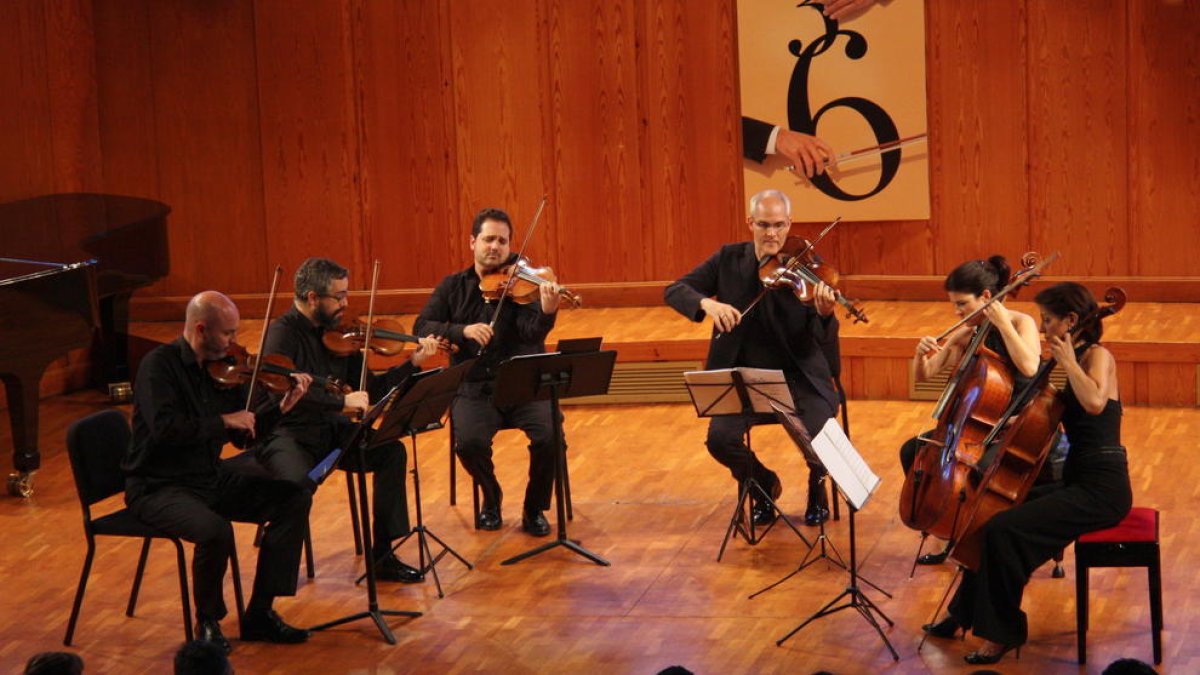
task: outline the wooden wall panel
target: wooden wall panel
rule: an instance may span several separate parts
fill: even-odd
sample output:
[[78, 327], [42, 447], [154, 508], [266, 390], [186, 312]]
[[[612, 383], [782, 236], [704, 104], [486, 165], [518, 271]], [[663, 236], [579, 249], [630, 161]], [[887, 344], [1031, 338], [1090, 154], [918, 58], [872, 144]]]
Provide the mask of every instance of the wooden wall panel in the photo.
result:
[[96, 192], [102, 190], [101, 155], [100, 151], [95, 60], [94, 56], [96, 47], [93, 30], [92, 5], [91, 0], [64, 0], [45, 4], [46, 18], [48, 87], [55, 184], [53, 189], [58, 192]]
[[177, 295], [188, 295], [210, 287], [233, 293], [260, 292], [269, 287], [262, 185], [262, 148], [260, 144], [253, 7], [237, 2], [164, 3], [152, 2], [148, 5], [151, 42], [153, 107], [158, 157], [159, 193], [153, 196], [172, 206], [170, 237], [172, 272], [162, 292]]
[[636, 12], [632, 3], [581, 3], [570, 0], [549, 0], [546, 44], [549, 67], [550, 144], [553, 150], [556, 221], [548, 233], [555, 243], [554, 256], [564, 277], [574, 281], [634, 281], [647, 278], [654, 251], [648, 246], [629, 246], [644, 238], [643, 205], [645, 183], [640, 169], [642, 136], [639, 125], [636, 42]]
[[[968, 3], [936, 2], [926, 4], [927, 25], [931, 215], [935, 273], [944, 275], [965, 260], [983, 257], [998, 252], [1013, 258], [1029, 248], [1028, 207], [1030, 177], [1027, 170], [1026, 65], [1027, 40], [1024, 11], [1013, 3]], [[909, 260], [901, 268], [908, 274]]]
[[43, 3], [36, 0], [0, 3], [0, 26], [5, 26], [9, 39], [0, 40], [0, 88], [4, 91], [7, 103], [0, 105], [0, 200], [11, 201], [53, 191], [55, 183], [48, 79], [46, 17]]
[[444, 275], [465, 266], [470, 259], [467, 225], [459, 215], [450, 56], [446, 4], [415, 1], [399, 3], [363, 3], [354, 22], [356, 58], [360, 65], [360, 92], [363, 116], [363, 196], [361, 203], [365, 228], [365, 251], [388, 262], [381, 272], [381, 285], [390, 288], [430, 288]]
[[359, 101], [356, 91], [354, 51], [351, 44], [348, 5], [340, 0], [326, 0], [298, 3], [280, 0], [255, 4], [254, 37], [262, 144], [262, 178], [269, 266], [281, 261], [290, 273], [306, 257], [319, 254], [334, 259], [351, 270], [351, 288], [362, 289], [370, 286], [370, 261], [363, 245], [363, 221], [360, 206], [361, 152]]
[[744, 235], [745, 197], [742, 193], [740, 162], [730, 160], [741, 156], [736, 59], [736, 19], [733, 2], [708, 3], [709, 9], [685, 0], [667, 0], [653, 3], [639, 3], [638, 59], [641, 87], [639, 94], [642, 129], [642, 163], [646, 187], [642, 221], [644, 248], [651, 256], [647, 270], [649, 279], [677, 279], [713, 252], [715, 242], [732, 241]]
[[1128, 273], [1128, 159], [1126, 119], [1126, 12], [1115, 11], [1111, 0], [1093, 0], [1065, 3], [1048, 0], [1030, 0], [1030, 32], [1029, 117], [1031, 241], [1041, 251], [1066, 249], [1066, 254], [1053, 270], [1055, 274], [1103, 275]]
[[[1129, 69], [1130, 226], [1131, 274], [1197, 275], [1195, 237], [1189, 237], [1190, 246], [1173, 245], [1181, 231], [1195, 233], [1200, 229], [1200, 219], [1197, 215], [1197, 197], [1200, 193], [1200, 51], [1197, 47], [1197, 28], [1200, 24], [1200, 3], [1141, 2], [1129, 5]], [[1180, 26], [1190, 27], [1190, 39], [1176, 39]]]
[[[545, 8], [540, 0], [489, 0], [478, 2], [449, 4], [455, 135], [459, 193], [459, 221], [447, 224], [446, 232], [451, 242], [469, 235], [469, 224], [475, 213], [485, 207], [503, 207], [513, 220], [515, 231], [513, 249], [518, 249], [543, 194], [552, 198], [527, 252], [539, 263], [554, 251], [551, 238], [559, 226], [559, 206], [553, 171], [548, 167], [553, 153], [547, 138], [546, 122], [554, 93], [545, 85], [546, 67]], [[454, 266], [455, 271], [471, 262], [469, 258]], [[559, 268], [570, 267], [567, 261], [554, 261]]]

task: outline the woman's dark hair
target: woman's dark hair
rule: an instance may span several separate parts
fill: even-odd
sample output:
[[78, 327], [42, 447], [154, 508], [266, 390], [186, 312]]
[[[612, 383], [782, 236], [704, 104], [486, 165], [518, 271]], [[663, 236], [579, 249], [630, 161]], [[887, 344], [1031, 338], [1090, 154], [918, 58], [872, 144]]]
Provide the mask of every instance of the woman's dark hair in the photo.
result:
[[[1089, 290], [1080, 284], [1073, 282], [1062, 282], [1044, 289], [1035, 296], [1035, 302], [1042, 310], [1060, 318], [1065, 318], [1072, 313], [1076, 314], [1078, 320], [1082, 320], [1098, 308], [1098, 304]], [[1102, 322], [1097, 321], [1075, 335], [1088, 342], [1098, 343], [1102, 337], [1103, 327]]]
[[985, 260], [972, 260], [964, 263], [955, 268], [946, 278], [944, 284], [944, 290], [951, 292], [968, 293], [975, 295], [982, 295], [985, 290], [990, 290], [995, 295], [1008, 284], [1011, 274], [1011, 269], [1003, 256], [994, 255]]

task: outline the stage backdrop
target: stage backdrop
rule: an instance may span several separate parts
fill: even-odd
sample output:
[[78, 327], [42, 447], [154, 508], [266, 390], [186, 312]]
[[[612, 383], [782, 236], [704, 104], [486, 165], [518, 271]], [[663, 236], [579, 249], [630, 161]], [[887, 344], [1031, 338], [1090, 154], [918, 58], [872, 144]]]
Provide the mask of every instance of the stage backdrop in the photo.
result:
[[[818, 136], [832, 146], [838, 155], [922, 134], [926, 131], [924, 2], [915, 0], [882, 3], [856, 17], [841, 22], [825, 19], [820, 4], [806, 0], [743, 0], [737, 3], [739, 65], [743, 126], [764, 128], [759, 121]], [[812, 181], [786, 169], [790, 162], [781, 155], [769, 155], [760, 163], [753, 158], [761, 155], [766, 135], [749, 132], [744, 150], [744, 183], [747, 196], [767, 188], [783, 189], [792, 199], [794, 220], [831, 220], [839, 215], [848, 220], [916, 220], [929, 218], [929, 170], [925, 143], [917, 141], [882, 155], [847, 162]]]

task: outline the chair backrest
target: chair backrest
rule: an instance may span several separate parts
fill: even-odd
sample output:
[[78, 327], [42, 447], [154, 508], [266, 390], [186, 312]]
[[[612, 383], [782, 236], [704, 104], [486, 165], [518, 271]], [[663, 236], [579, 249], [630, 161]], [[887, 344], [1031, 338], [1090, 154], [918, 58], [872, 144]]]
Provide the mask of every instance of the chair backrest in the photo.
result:
[[125, 477], [121, 467], [121, 462], [127, 451], [131, 435], [129, 423], [123, 412], [114, 408], [91, 414], [72, 423], [67, 432], [67, 448], [78, 495], [86, 516], [92, 504], [124, 491], [125, 487]]

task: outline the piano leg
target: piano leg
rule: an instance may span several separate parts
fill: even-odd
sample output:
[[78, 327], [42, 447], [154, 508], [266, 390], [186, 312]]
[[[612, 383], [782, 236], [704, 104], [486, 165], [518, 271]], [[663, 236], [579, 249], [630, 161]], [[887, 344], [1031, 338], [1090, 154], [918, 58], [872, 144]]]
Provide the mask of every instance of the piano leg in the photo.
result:
[[9, 475], [7, 485], [11, 495], [28, 498], [33, 492], [32, 475], [40, 466], [40, 454], [38, 448], [39, 414], [39, 395], [40, 381], [47, 364], [39, 364], [35, 367], [24, 369], [20, 372], [2, 375], [6, 390], [13, 441], [13, 466], [15, 473]]

